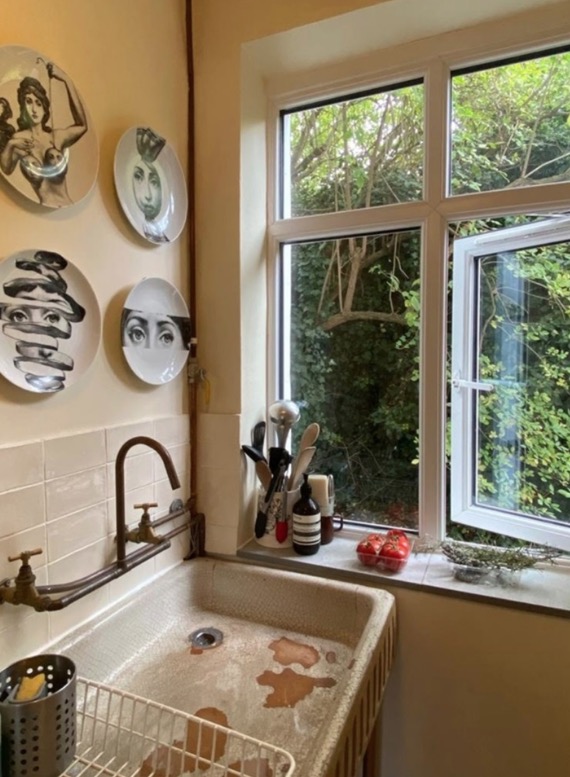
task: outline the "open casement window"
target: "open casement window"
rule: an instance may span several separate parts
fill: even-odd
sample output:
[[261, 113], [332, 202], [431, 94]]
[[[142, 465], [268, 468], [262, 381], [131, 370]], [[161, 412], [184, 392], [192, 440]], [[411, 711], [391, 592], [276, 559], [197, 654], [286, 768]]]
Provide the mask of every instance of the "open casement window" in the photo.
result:
[[452, 336], [451, 479], [451, 520], [482, 529], [570, 551], [570, 218], [564, 217], [457, 240], [454, 245]]

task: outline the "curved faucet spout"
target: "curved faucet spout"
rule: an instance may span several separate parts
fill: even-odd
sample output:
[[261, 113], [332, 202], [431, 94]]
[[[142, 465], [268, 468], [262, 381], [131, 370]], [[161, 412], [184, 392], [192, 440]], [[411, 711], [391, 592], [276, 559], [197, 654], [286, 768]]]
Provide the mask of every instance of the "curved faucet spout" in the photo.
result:
[[126, 441], [118, 451], [115, 463], [115, 486], [116, 508], [117, 556], [118, 565], [124, 565], [126, 557], [126, 530], [125, 507], [125, 485], [124, 468], [126, 456], [130, 449], [136, 445], [144, 445], [155, 451], [162, 459], [172, 489], [174, 490], [180, 487], [180, 482], [170, 455], [164, 446], [156, 440], [146, 436], [137, 436]]

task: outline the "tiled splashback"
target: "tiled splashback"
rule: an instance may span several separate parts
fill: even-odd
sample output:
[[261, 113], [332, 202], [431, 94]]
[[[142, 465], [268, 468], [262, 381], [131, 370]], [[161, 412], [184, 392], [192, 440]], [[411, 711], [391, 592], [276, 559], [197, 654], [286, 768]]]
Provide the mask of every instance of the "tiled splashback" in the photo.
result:
[[[131, 508], [134, 503], [157, 502], [159, 506], [150, 511], [154, 518], [167, 513], [172, 500], [189, 498], [190, 463], [188, 415], [162, 418], [0, 448], [0, 580], [17, 574], [19, 562], [8, 562], [7, 557], [39, 547], [44, 551], [31, 559], [38, 585], [63, 583], [84, 577], [115, 560], [115, 526], [114, 461], [121, 444], [135, 436], [144, 435], [156, 439], [169, 450], [182, 485], [180, 489], [172, 492], [160, 457], [148, 447], [136, 446], [127, 454], [125, 472], [127, 524], [136, 524], [142, 511]], [[180, 561], [188, 551], [188, 533], [184, 532], [172, 539], [171, 547], [119, 578], [60, 611], [37, 613], [28, 607], [3, 604], [0, 608], [0, 669], [28, 654], [40, 651], [49, 643]], [[168, 522], [157, 530], [161, 533], [174, 527]], [[143, 546], [128, 544], [127, 552]]]

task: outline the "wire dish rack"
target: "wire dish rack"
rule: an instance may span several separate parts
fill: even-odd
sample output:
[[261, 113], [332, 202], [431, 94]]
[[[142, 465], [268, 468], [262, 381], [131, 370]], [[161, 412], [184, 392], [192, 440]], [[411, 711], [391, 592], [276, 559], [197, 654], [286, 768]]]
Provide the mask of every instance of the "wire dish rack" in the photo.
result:
[[295, 769], [294, 758], [286, 751], [201, 717], [191, 715], [96, 682], [77, 678], [77, 745], [75, 761], [62, 773], [67, 777], [95, 777], [99, 775], [129, 777], [176, 777], [195, 774], [200, 777], [289, 777]]

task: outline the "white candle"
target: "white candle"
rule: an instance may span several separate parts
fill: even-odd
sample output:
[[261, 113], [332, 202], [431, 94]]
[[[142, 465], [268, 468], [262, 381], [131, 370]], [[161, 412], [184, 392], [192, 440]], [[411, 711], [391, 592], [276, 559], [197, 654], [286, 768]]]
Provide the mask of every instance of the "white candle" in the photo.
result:
[[329, 476], [322, 474], [310, 474], [308, 480], [312, 490], [312, 498], [318, 503], [322, 515], [329, 515]]

